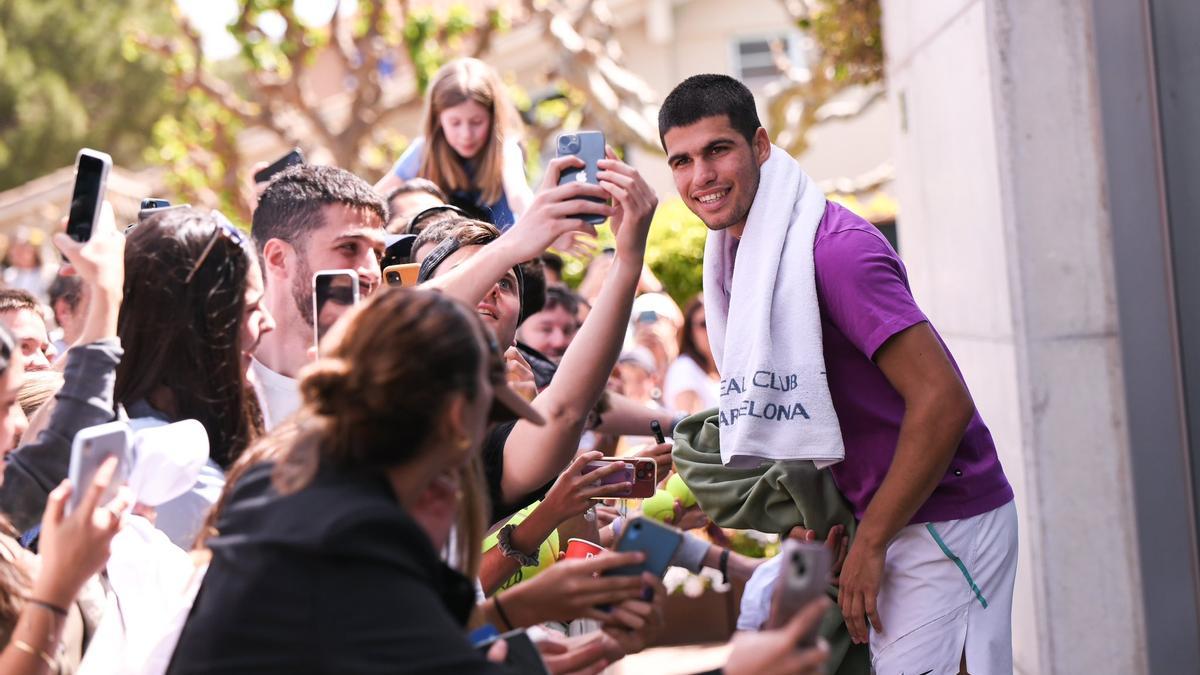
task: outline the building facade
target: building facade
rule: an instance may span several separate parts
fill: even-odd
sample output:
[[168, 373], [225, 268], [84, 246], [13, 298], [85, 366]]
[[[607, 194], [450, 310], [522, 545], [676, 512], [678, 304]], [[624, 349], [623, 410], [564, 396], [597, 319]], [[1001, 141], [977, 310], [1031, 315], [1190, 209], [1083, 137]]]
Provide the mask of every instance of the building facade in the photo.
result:
[[1200, 4], [1187, 0], [883, 0], [890, 97], [895, 108], [896, 193], [905, 213], [899, 236], [916, 295], [951, 347], [1001, 450], [1003, 463], [1017, 494], [1022, 539], [1013, 619], [1016, 666], [1020, 673], [1179, 673], [1200, 671], [1196, 488], [1200, 454], [1200, 236], [1191, 222], [1200, 204], [1200, 89], [1194, 85], [1200, 68]]

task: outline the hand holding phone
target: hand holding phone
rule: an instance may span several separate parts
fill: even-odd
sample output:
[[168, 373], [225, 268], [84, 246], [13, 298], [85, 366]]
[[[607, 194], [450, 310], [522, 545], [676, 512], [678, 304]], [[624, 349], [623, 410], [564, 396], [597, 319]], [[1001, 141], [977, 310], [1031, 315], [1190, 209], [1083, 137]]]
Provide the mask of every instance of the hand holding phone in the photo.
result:
[[526, 629], [520, 628], [490, 638], [476, 644], [475, 649], [486, 657], [490, 657], [493, 653], [493, 646], [498, 642], [505, 642], [503, 665], [507, 666], [511, 672], [521, 675], [548, 675], [545, 665], [537, 648], [528, 635]]
[[343, 269], [318, 271], [313, 277], [313, 316], [316, 346], [319, 354], [321, 341], [328, 330], [350, 307], [359, 301], [360, 297], [358, 274], [353, 270]]
[[100, 214], [101, 205], [104, 200], [107, 178], [112, 165], [112, 159], [108, 154], [83, 147], [77, 155], [75, 178], [66, 231], [69, 237], [78, 242], [87, 242], [91, 237], [93, 228]]
[[[823, 596], [830, 582], [831, 555], [829, 549], [820, 544], [789, 539], [784, 542], [780, 555], [783, 560], [773, 596], [771, 615], [768, 621], [768, 628], [778, 628], [784, 626], [799, 612], [815, 600]], [[802, 637], [799, 646], [810, 646], [815, 643], [817, 625]]]
[[628, 471], [617, 474], [609, 474], [599, 483], [603, 485], [622, 483], [630, 483], [629, 489], [619, 494], [611, 494], [604, 497], [644, 499], [651, 497], [655, 494], [657, 481], [657, 466], [654, 459], [642, 457], [622, 457], [618, 458], [601, 458], [591, 461], [582, 470], [586, 474], [613, 463], [623, 463]]
[[115, 496], [118, 488], [128, 482], [132, 467], [132, 431], [127, 423], [118, 421], [86, 428], [79, 431], [73, 440], [68, 473], [73, 489], [66, 507], [67, 514], [73, 511], [87, 492], [99, 468], [111, 457], [115, 457], [118, 463], [109, 486], [101, 496], [98, 503], [105, 504]]
[[[584, 167], [565, 169], [559, 177], [559, 186], [573, 182], [584, 182], [599, 186], [598, 171], [598, 162], [606, 157], [606, 146], [604, 134], [598, 131], [579, 131], [581, 132], [559, 134], [556, 143], [557, 157], [576, 156], [584, 161]], [[574, 216], [591, 224], [599, 224], [605, 221], [607, 217], [597, 214], [581, 214]], [[586, 200], [603, 203], [607, 200], [585, 197]]]
[[646, 557], [642, 564], [624, 566], [606, 571], [604, 575], [639, 575], [646, 571], [661, 579], [682, 540], [682, 533], [675, 528], [644, 517], [631, 518], [626, 524], [613, 548], [618, 552], [642, 551]]

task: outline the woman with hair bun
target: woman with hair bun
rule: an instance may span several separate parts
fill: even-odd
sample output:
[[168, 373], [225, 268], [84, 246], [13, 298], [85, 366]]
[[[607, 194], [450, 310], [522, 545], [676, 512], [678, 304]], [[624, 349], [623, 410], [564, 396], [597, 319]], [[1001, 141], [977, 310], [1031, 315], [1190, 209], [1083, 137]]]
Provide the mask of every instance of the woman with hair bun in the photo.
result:
[[[328, 336], [324, 355], [306, 369], [301, 382], [303, 410], [254, 446], [249, 454], [274, 459], [250, 467], [237, 479], [217, 517], [213, 536], [206, 541], [212, 559], [168, 670], [172, 673], [253, 672], [491, 672], [494, 667], [470, 647], [463, 628], [476, 600], [472, 582], [442, 562], [438, 551], [446, 542], [463, 491], [479, 492], [471, 471], [463, 471], [475, 460], [491, 419], [541, 418], [506, 385], [502, 356], [475, 313], [438, 292], [393, 288], [378, 293], [345, 316]], [[483, 533], [459, 531], [458, 536], [477, 548]]]

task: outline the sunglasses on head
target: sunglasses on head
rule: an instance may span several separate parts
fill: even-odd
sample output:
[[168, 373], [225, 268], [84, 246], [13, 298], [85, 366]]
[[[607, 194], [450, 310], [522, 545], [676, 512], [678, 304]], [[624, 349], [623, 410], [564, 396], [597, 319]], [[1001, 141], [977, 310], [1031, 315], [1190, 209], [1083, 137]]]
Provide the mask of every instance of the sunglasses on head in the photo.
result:
[[248, 240], [245, 234], [240, 230], [220, 212], [214, 209], [210, 214], [217, 225], [206, 246], [185, 279], [185, 284], [190, 283], [206, 261], [222, 233], [236, 245], [244, 250], [247, 249]]

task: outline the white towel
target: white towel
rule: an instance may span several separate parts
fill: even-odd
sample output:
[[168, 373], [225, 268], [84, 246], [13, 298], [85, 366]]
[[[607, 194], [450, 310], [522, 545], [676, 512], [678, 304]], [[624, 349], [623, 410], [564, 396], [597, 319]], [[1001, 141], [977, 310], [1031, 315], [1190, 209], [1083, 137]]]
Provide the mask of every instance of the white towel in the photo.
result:
[[722, 462], [729, 467], [752, 467], [768, 461], [811, 460], [822, 468], [845, 459], [842, 437], [826, 379], [814, 270], [813, 244], [816, 230], [825, 212], [826, 198], [793, 158], [780, 148], [772, 145], [770, 157], [761, 167], [760, 183], [740, 242], [725, 230], [708, 232], [704, 260], [704, 297], [710, 345], [721, 377], [720, 432]]

